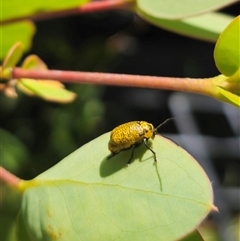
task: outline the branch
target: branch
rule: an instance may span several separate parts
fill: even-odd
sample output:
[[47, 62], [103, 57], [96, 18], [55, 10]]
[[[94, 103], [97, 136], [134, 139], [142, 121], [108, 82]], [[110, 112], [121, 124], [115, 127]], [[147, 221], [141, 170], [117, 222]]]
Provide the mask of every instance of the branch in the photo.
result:
[[7, 170], [0, 166], [0, 180], [1, 180], [6, 183], [12, 186], [17, 189], [19, 189], [19, 184], [21, 180], [22, 179], [20, 179], [11, 173], [7, 171]]
[[44, 20], [60, 17], [66, 17], [66, 16], [82, 14], [96, 12], [111, 10], [113, 9], [126, 8], [128, 7], [136, 1], [133, 0], [104, 0], [100, 1], [90, 2], [82, 6], [69, 9], [65, 9], [57, 11], [49, 12], [43, 12], [41, 13], [28, 15], [15, 18], [13, 18], [1, 21], [0, 25], [10, 24], [10, 23], [27, 20], [35, 21]]
[[12, 78], [15, 79], [27, 78], [32, 79], [58, 80], [67, 83], [90, 84], [118, 86], [137, 87], [141, 88], [162, 89], [168, 90], [189, 92], [207, 95], [210, 96], [214, 96], [214, 92], [215, 86], [211, 78], [205, 79], [181, 78], [164, 77], [148, 76], [132, 75], [124, 74], [102, 73], [86, 72], [68, 71], [54, 70], [28, 70], [20, 68], [14, 68], [12, 71]]

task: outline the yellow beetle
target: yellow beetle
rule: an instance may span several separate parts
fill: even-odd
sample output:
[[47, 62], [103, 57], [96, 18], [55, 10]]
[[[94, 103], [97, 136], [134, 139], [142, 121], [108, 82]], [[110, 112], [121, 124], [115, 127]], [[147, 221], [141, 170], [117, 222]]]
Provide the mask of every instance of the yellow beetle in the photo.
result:
[[159, 128], [167, 122], [174, 118], [169, 118], [155, 128], [152, 124], [145, 121], [134, 121], [125, 123], [120, 125], [113, 129], [111, 133], [110, 138], [108, 145], [108, 147], [111, 153], [107, 158], [108, 159], [112, 158], [114, 156], [120, 152], [132, 148], [132, 152], [129, 160], [127, 163], [128, 166], [130, 164], [133, 157], [134, 151], [134, 149], [143, 143], [153, 154], [154, 156], [154, 161], [157, 162], [156, 154], [148, 145], [148, 139], [150, 138], [154, 138], [157, 132], [158, 128]]

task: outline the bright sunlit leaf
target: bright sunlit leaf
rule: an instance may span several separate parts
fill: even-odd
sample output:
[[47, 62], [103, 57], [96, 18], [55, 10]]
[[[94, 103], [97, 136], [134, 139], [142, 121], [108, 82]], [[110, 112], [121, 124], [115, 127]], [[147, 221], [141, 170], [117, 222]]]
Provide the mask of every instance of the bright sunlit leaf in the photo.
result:
[[126, 169], [126, 165], [132, 150], [122, 152], [109, 160], [105, 159], [110, 154], [107, 147], [110, 133], [106, 133], [78, 149], [56, 165], [30, 181], [22, 181], [19, 188], [24, 192], [20, 214], [18, 220], [18, 234], [20, 238], [33, 241], [54, 240], [93, 240], [97, 241], [108, 240], [122, 241], [137, 240], [166, 241], [175, 240], [195, 230], [198, 225], [214, 207], [213, 202], [213, 196], [211, 184], [204, 171], [194, 159], [184, 150], [171, 141], [157, 135], [151, 145], [157, 155], [158, 163], [154, 165], [153, 154], [143, 145], [136, 149], [133, 162]]

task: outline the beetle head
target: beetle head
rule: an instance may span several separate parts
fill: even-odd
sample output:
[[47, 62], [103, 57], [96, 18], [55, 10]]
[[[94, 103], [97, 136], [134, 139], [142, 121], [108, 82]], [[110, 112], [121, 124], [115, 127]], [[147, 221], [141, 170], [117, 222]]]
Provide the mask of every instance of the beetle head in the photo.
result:
[[148, 139], [150, 138], [154, 138], [155, 134], [154, 130], [154, 126], [150, 123], [143, 121], [141, 121], [141, 126], [144, 130], [144, 138]]

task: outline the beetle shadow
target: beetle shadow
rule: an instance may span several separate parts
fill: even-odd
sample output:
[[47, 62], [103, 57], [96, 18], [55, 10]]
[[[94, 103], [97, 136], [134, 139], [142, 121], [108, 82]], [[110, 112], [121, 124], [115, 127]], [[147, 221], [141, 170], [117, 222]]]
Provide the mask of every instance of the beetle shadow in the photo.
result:
[[[117, 154], [111, 158], [109, 159], [107, 159], [108, 156], [105, 157], [102, 161], [100, 165], [100, 176], [102, 177], [106, 177], [111, 175], [121, 170], [121, 169], [130, 168], [131, 168], [131, 164], [138, 160], [140, 162], [142, 162], [142, 159], [145, 152], [150, 150], [148, 150], [143, 144], [136, 148], [135, 148], [133, 157], [129, 166], [127, 164], [131, 155], [132, 149], [125, 150]], [[153, 143], [149, 142], [149, 146], [153, 145], [151, 144]]]

